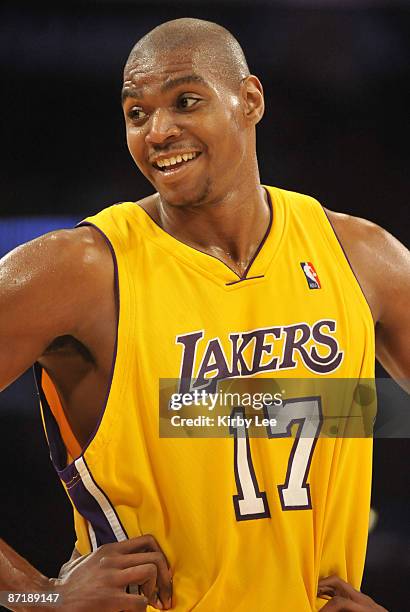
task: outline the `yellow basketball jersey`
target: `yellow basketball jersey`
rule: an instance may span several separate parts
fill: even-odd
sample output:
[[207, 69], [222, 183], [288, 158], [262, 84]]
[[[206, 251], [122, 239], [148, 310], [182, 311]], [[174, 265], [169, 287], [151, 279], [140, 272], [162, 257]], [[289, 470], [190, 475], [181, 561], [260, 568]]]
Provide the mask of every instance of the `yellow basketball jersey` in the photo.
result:
[[82, 453], [68, 465], [59, 430], [41, 391], [44, 421], [55, 465], [73, 503], [79, 551], [84, 554], [104, 543], [148, 533], [155, 535], [174, 571], [174, 607], [175, 611], [301, 612], [320, 609], [325, 602], [316, 598], [318, 578], [335, 573], [358, 588], [362, 578], [368, 530], [371, 476], [371, 439], [338, 436], [319, 438], [291, 436], [305, 420], [297, 412], [302, 407], [324, 412], [324, 398], [299, 396], [295, 403], [288, 401], [282, 429], [260, 437], [227, 435], [223, 437], [160, 437], [159, 408], [160, 380], [179, 379], [182, 392], [195, 380], [202, 386], [231, 378], [316, 379], [371, 379], [374, 375], [374, 329], [369, 307], [326, 215], [319, 203], [311, 197], [268, 187], [273, 222], [242, 280], [220, 260], [187, 246], [162, 230], [139, 205], [129, 202], [115, 205], [86, 220], [104, 234], [113, 253], [119, 308], [118, 331], [110, 389], [97, 431]]

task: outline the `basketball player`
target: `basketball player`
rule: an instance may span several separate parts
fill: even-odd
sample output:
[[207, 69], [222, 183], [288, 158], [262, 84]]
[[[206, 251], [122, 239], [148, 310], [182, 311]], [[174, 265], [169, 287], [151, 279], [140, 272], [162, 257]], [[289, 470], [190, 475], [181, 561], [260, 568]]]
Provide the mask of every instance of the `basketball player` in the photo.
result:
[[247, 439], [244, 447], [231, 437], [215, 439], [168, 439], [158, 435], [158, 383], [163, 378], [181, 379], [181, 385], [211, 386], [228, 377], [373, 378], [375, 354], [396, 379], [409, 377], [410, 261], [406, 249], [384, 230], [366, 221], [326, 211], [313, 198], [260, 184], [255, 145], [255, 128], [264, 112], [263, 90], [258, 78], [250, 74], [242, 50], [231, 34], [216, 24], [184, 18], [161, 25], [135, 44], [124, 70], [123, 105], [129, 150], [139, 169], [155, 187], [155, 194], [137, 203], [128, 202], [107, 208], [73, 230], [54, 232], [15, 250], [3, 260], [0, 291], [0, 384], [4, 388], [34, 362], [47, 435], [54, 464], [73, 504], [77, 537], [76, 552], [60, 578], [50, 583], [3, 543], [0, 559], [0, 589], [60, 591], [66, 598], [66, 610], [141, 610], [147, 599], [123, 591], [126, 584], [151, 582], [145, 592], [156, 607], [170, 607], [170, 582], [163, 554], [156, 543], [139, 545], [138, 537], [151, 532], [167, 557], [174, 575], [173, 606], [176, 611], [234, 611], [384, 610], [359, 590], [364, 564], [370, 501], [371, 440], [350, 438], [322, 439], [297, 447], [285, 431], [271, 439]]

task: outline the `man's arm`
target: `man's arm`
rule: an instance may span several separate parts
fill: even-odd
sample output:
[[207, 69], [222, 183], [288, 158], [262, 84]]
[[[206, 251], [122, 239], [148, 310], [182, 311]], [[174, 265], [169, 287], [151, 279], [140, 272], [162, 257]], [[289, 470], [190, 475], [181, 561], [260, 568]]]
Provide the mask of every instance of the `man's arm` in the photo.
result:
[[342, 214], [329, 212], [329, 217], [358, 279], [371, 309], [376, 327], [376, 356], [385, 369], [403, 386], [410, 392], [410, 350], [410, 253], [400, 242], [385, 230], [368, 221]]
[[49, 234], [17, 248], [0, 261], [0, 390], [4, 389], [37, 360], [56, 337], [68, 335], [72, 336], [86, 345], [93, 325], [97, 325], [101, 316], [96, 306], [98, 296], [111, 295], [113, 280], [109, 272], [112, 268], [112, 261], [108, 249], [101, 243], [103, 239], [92, 229], [86, 227], [73, 230], [65, 230]]
[[[39, 358], [56, 337], [68, 335], [80, 340], [91, 351], [97, 352], [92, 340], [100, 335], [94, 330], [103, 329], [104, 322], [100, 320], [105, 314], [101, 296], [111, 296], [113, 291], [112, 259], [102, 237], [88, 227], [54, 232], [17, 248], [0, 261], [0, 391], [11, 383]], [[0, 547], [0, 585], [3, 590], [37, 591], [50, 589], [50, 581], [2, 541]]]
[[0, 538], [0, 591], [4, 590], [13, 591], [45, 591], [49, 589], [49, 580], [32, 566]]
[[[62, 577], [49, 579], [39, 572], [4, 542], [0, 539], [0, 591], [31, 593], [45, 593], [57, 597], [55, 605], [35, 606], [39, 612], [55, 609], [64, 612], [88, 612], [93, 609], [102, 612], [119, 612], [123, 610], [145, 611], [148, 603], [159, 609], [169, 609], [172, 603], [172, 577], [165, 556], [153, 536], [147, 535], [124, 541], [101, 546], [97, 551], [85, 556], [70, 560]], [[29, 605], [2, 604], [13, 610], [24, 612], [33, 607]], [[128, 585], [138, 585], [141, 589], [142, 595], [130, 594], [125, 590]]]

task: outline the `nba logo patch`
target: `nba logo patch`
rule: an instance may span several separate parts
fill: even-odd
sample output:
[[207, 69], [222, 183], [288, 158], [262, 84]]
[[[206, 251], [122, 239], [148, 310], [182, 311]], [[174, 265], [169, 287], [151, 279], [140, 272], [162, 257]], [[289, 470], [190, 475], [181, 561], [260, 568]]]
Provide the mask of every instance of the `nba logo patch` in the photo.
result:
[[303, 271], [309, 287], [311, 289], [321, 289], [321, 284], [318, 275], [312, 263], [310, 262], [300, 262], [301, 267]]

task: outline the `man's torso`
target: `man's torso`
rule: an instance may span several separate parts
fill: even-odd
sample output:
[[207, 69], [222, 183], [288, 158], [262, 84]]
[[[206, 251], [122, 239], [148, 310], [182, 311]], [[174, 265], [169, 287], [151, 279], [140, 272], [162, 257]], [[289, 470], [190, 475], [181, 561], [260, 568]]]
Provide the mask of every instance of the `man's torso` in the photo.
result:
[[[158, 438], [158, 380], [166, 378], [222, 378], [242, 376], [283, 377], [371, 377], [374, 357], [370, 311], [318, 204], [272, 189], [274, 215], [272, 228], [249, 269], [246, 279], [240, 279], [223, 263], [180, 243], [164, 232], [136, 205], [124, 205], [116, 225], [109, 213], [94, 220], [114, 246], [118, 275], [120, 314], [113, 379], [104, 416], [80, 463], [62, 474], [67, 483], [87, 480], [87, 469], [107, 496], [118, 514], [112, 525], [114, 537], [153, 532], [175, 566], [177, 603], [182, 611], [202, 594], [201, 609], [227, 609], [223, 593], [229, 593], [249, 610], [248, 595], [256, 611], [281, 600], [277, 594], [256, 600], [261, 576], [277, 591], [294, 594], [294, 603], [284, 610], [313, 602], [318, 573], [339, 573], [357, 585], [360, 579], [367, 516], [361, 516], [353, 534], [350, 517], [354, 503], [352, 487], [363, 485], [357, 492], [366, 513], [370, 479], [369, 441], [345, 440], [322, 440], [299, 452], [296, 458], [308, 468], [307, 478], [299, 483], [299, 498], [286, 491], [295, 453], [294, 440], [279, 435], [277, 439], [253, 439], [247, 442], [247, 462], [242, 480], [235, 467], [243, 460], [232, 436], [214, 440]], [[260, 499], [248, 508], [238, 501], [248, 495], [241, 490], [247, 470], [254, 475], [251, 493]], [[76, 514], [81, 553], [88, 548], [90, 513], [86, 523]], [[110, 530], [96, 522], [93, 530], [96, 543], [102, 543]], [[348, 532], [333, 534], [334, 523]], [[238, 559], [249, 560], [238, 568]], [[301, 575], [306, 582], [301, 590]]]

